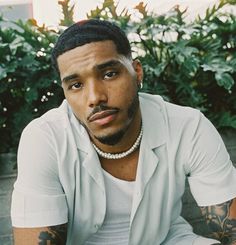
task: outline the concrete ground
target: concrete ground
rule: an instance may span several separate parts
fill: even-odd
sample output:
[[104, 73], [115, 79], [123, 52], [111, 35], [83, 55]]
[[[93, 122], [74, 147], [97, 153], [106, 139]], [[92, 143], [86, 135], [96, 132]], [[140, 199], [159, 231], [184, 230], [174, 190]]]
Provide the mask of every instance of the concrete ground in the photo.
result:
[[11, 222], [10, 217], [10, 206], [11, 194], [16, 177], [16, 174], [10, 174], [12, 175], [7, 175], [1, 176], [0, 174], [0, 245], [13, 245], [12, 234]]

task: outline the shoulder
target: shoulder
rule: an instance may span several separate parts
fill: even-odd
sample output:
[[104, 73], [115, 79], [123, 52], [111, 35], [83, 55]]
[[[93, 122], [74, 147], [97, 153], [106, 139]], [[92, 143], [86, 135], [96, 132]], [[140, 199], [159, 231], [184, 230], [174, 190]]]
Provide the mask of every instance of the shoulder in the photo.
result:
[[57, 174], [58, 165], [66, 158], [68, 161], [68, 158], [73, 160], [76, 156], [76, 146], [74, 142], [73, 134], [71, 133], [70, 120], [70, 112], [67, 111], [67, 106], [64, 101], [61, 106], [57, 108], [50, 110], [40, 117], [33, 120], [25, 127], [21, 135], [18, 148], [18, 165], [22, 169], [27, 169], [31, 168], [33, 172], [36, 168], [38, 173], [42, 173], [41, 176], [45, 176], [46, 170], [48, 170], [49, 174], [48, 177], [52, 175], [50, 173], [57, 173], [53, 175], [56, 176]]
[[202, 117], [204, 117], [202, 113], [197, 109], [192, 108], [187, 106], [182, 106], [165, 101], [161, 96], [157, 95], [153, 95], [144, 93], [140, 93], [141, 108], [142, 106], [143, 110], [150, 110], [150, 106], [155, 114], [158, 110], [159, 111], [164, 119], [166, 125], [170, 126], [172, 125], [176, 127], [178, 125], [182, 127], [188, 125], [194, 127], [196, 127]]
[[22, 134], [31, 133], [39, 131], [41, 132], [48, 133], [55, 128], [67, 128], [70, 123], [70, 117], [72, 113], [71, 112], [66, 100], [64, 100], [62, 104], [57, 108], [54, 108], [48, 111], [41, 116], [32, 120], [24, 129]]
[[26, 149], [31, 146], [39, 149], [39, 148], [45, 151], [51, 151], [52, 152], [56, 150], [59, 151], [59, 147], [63, 147], [68, 144], [68, 140], [73, 143], [73, 133], [71, 127], [71, 123], [73, 116], [73, 114], [66, 101], [62, 101], [64, 102], [57, 108], [52, 109], [47, 112], [40, 117], [33, 119], [23, 130], [20, 138], [19, 149], [26, 148]]
[[65, 99], [62, 104], [57, 108], [52, 109], [47, 112], [40, 117], [33, 120], [25, 127], [22, 133], [20, 140], [20, 146], [26, 148], [32, 145], [36, 148], [40, 148], [42, 151], [53, 152], [61, 159], [67, 157], [75, 159], [77, 156], [77, 148], [81, 148], [82, 150], [86, 148], [85, 143], [89, 142], [89, 138], [87, 134], [86, 129], [80, 124], [75, 116], [72, 111], [72, 110]]

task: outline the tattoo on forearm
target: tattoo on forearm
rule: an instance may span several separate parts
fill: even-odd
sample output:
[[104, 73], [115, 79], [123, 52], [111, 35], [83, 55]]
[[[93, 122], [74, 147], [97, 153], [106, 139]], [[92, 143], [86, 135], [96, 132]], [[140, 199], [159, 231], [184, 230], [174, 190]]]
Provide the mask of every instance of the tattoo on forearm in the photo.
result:
[[222, 244], [227, 245], [232, 245], [236, 244], [236, 218], [235, 211], [232, 211], [231, 207], [232, 205], [236, 200], [231, 200], [223, 204], [213, 206], [205, 207], [201, 207], [202, 212], [203, 214], [206, 218], [207, 223], [209, 227], [212, 232], [212, 237], [217, 239], [221, 241]]
[[64, 245], [66, 244], [67, 230], [67, 225], [65, 224], [62, 225], [52, 226], [48, 228], [48, 231], [44, 231], [39, 234], [39, 245]]

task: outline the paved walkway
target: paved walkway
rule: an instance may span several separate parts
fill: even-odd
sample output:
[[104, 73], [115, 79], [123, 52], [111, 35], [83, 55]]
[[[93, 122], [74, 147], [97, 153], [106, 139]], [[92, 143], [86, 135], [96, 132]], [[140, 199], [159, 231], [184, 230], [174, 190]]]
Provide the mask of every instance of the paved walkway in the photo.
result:
[[12, 234], [12, 229], [10, 217], [10, 204], [12, 188], [16, 178], [16, 174], [10, 174], [12, 175], [8, 175], [0, 176], [0, 245], [13, 245]]

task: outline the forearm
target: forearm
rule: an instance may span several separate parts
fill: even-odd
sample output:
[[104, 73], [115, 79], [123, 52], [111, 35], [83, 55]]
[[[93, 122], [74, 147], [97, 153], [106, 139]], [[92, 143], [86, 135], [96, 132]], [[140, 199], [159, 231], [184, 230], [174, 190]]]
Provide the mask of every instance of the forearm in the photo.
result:
[[17, 245], [26, 245], [24, 244], [31, 245], [37, 245], [35, 244], [42, 245], [66, 245], [67, 233], [67, 226], [68, 225], [65, 224], [61, 225], [47, 227], [35, 228], [15, 228], [13, 229], [14, 239], [14, 244]]
[[218, 239], [221, 243], [223, 245], [236, 245], [236, 199], [234, 199], [219, 205], [204, 207], [201, 208], [202, 212], [206, 218], [206, 221], [211, 231], [211, 237]]

